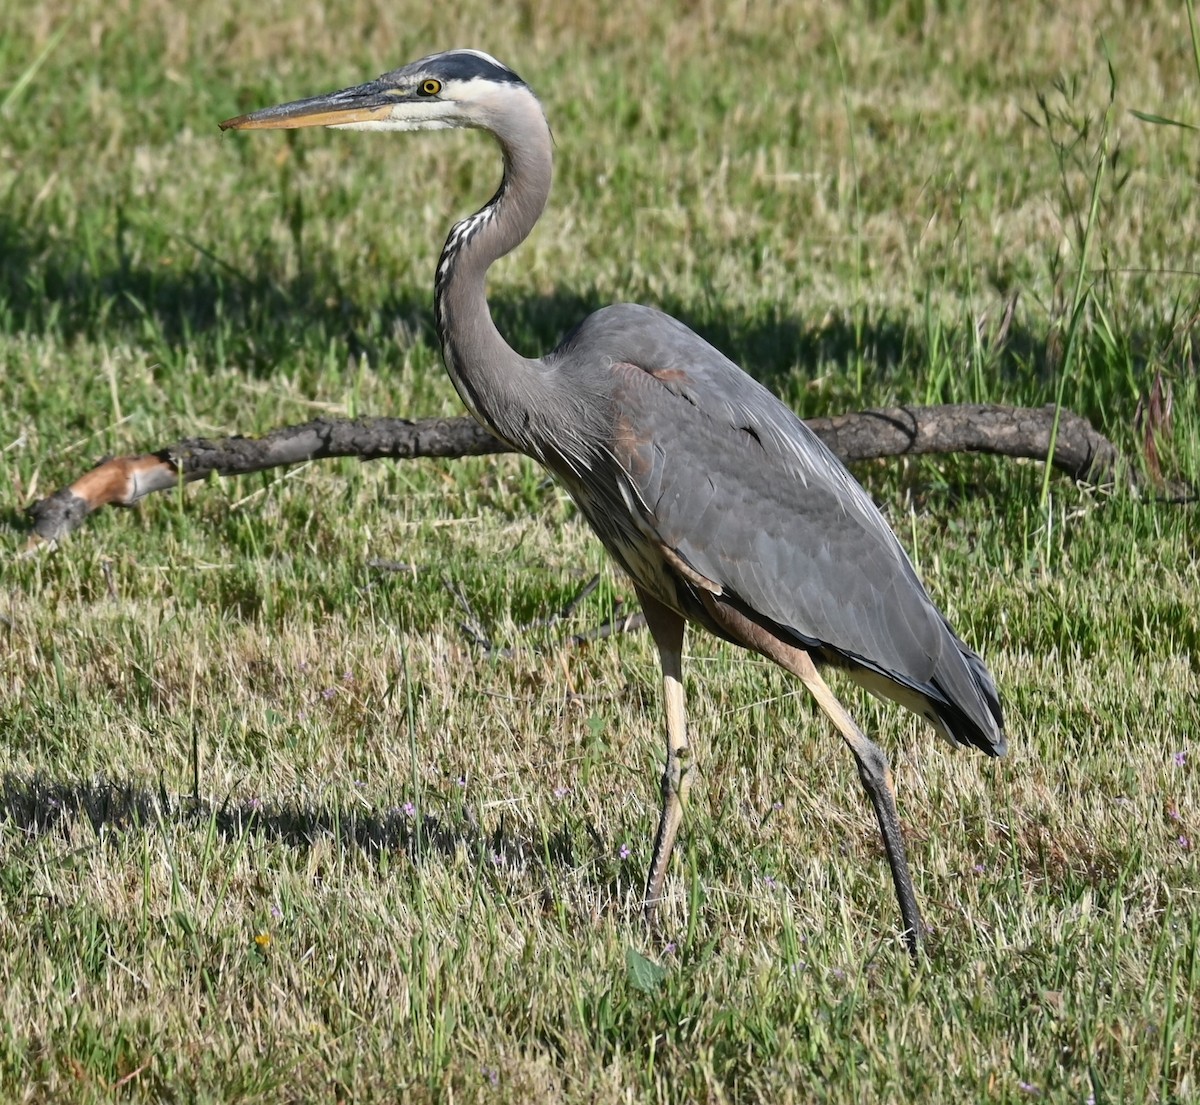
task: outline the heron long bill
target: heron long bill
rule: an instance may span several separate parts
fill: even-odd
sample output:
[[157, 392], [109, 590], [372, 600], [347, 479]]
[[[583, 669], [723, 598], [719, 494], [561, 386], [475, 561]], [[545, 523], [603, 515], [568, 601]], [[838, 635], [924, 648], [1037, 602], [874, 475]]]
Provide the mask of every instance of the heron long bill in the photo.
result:
[[221, 130], [277, 129], [294, 129], [319, 126], [334, 127], [386, 121], [391, 117], [399, 90], [386, 82], [377, 80], [338, 91], [261, 109], [222, 121], [219, 125]]

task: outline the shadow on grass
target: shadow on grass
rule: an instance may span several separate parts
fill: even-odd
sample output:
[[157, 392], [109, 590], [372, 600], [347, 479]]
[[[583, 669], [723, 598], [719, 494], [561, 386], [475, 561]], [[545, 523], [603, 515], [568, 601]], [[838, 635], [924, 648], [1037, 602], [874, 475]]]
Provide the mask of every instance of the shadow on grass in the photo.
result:
[[66, 781], [5, 773], [0, 786], [0, 819], [32, 839], [61, 833], [85, 823], [95, 832], [153, 831], [161, 823], [200, 829], [211, 825], [228, 841], [250, 834], [302, 852], [331, 837], [344, 850], [376, 859], [383, 853], [403, 852], [415, 861], [454, 857], [460, 852], [493, 868], [594, 868], [598, 881], [615, 893], [616, 885], [605, 878], [606, 858], [615, 851], [590, 824], [586, 829], [595, 854], [580, 856], [578, 845], [566, 822], [541, 838], [522, 838], [500, 825], [490, 832], [478, 824], [469, 806], [464, 805], [461, 817], [452, 820], [427, 813], [419, 818], [400, 807], [384, 810], [341, 809], [330, 805], [271, 803], [253, 799], [218, 804], [171, 796], [162, 784], [156, 793], [135, 782], [103, 779]]
[[[427, 284], [396, 287], [370, 305], [339, 282], [337, 258], [309, 251], [302, 275], [287, 281], [277, 278], [272, 258], [260, 257], [253, 271], [234, 271], [196, 245], [195, 264], [156, 265], [133, 261], [119, 214], [113, 240], [97, 258], [97, 250], [62, 237], [58, 229], [0, 214], [0, 330], [136, 343], [162, 356], [188, 351], [202, 364], [220, 358], [258, 376], [271, 376], [302, 346], [328, 348], [330, 342], [343, 342], [349, 356], [367, 356], [373, 364], [386, 365], [398, 341], [409, 345], [417, 337], [436, 348], [432, 306], [432, 271]], [[895, 385], [902, 365], [927, 363], [932, 353], [924, 322], [910, 314], [858, 318], [846, 314], [826, 316], [825, 304], [812, 304], [812, 320], [797, 319], [791, 305], [768, 304], [752, 315], [738, 315], [712, 301], [668, 298], [652, 304], [682, 320], [775, 391], [801, 366], [852, 365], [861, 372], [864, 390]], [[594, 288], [540, 296], [510, 297], [498, 288], [492, 302], [498, 324], [516, 347], [527, 352], [547, 352], [580, 320], [609, 301]], [[1045, 334], [1035, 334], [1016, 322], [993, 359], [998, 376], [1031, 374], [1050, 380], [1054, 357]], [[965, 326], [964, 351], [975, 337]]]

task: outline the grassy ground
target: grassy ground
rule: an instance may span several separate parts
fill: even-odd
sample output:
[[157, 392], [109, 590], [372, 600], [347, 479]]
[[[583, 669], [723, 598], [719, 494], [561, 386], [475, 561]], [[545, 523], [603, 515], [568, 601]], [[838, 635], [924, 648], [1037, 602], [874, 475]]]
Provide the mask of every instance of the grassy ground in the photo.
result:
[[[953, 621], [993, 667], [1009, 712], [1012, 753], [1002, 764], [948, 751], [912, 717], [846, 693], [894, 758], [919, 892], [936, 934], [926, 963], [907, 963], [882, 854], [849, 758], [793, 682], [760, 661], [693, 635], [688, 679], [702, 770], [660, 940], [641, 928], [637, 900], [656, 813], [660, 747], [655, 659], [644, 635], [565, 653], [551, 646], [630, 596], [561, 492], [516, 458], [402, 465], [341, 463], [202, 487], [97, 519], [56, 555], [21, 561], [22, 507], [108, 453], [145, 449], [194, 433], [258, 432], [320, 412], [423, 415], [460, 410], [439, 363], [430, 310], [433, 267], [449, 221], [488, 197], [499, 168], [482, 136], [219, 135], [214, 123], [238, 111], [354, 82], [438, 47], [477, 44], [509, 62], [542, 92], [560, 161], [551, 209], [529, 243], [493, 274], [496, 317], [518, 347], [543, 350], [585, 310], [619, 298], [665, 306], [699, 329], [806, 414], [900, 401], [1052, 402], [1058, 395], [1134, 452], [1134, 407], [1160, 371], [1175, 389], [1174, 431], [1160, 446], [1172, 475], [1200, 479], [1195, 355], [1196, 134], [1137, 121], [1131, 108], [1200, 123], [1200, 94], [1183, 5], [853, 3], [612, 5], [388, 3], [0, 1], [0, 665], [0, 1097], [5, 1100], [918, 1101], [1185, 1102], [1198, 1095], [1200, 610], [1194, 508], [1076, 488], [1034, 466], [971, 458], [870, 466], [861, 471]], [[498, 643], [530, 646], [506, 661], [484, 659], [463, 635], [455, 588]], [[520, 628], [562, 604], [597, 570], [604, 583], [563, 628]], [[1007, 343], [993, 341], [1005, 302], [1020, 296]]]

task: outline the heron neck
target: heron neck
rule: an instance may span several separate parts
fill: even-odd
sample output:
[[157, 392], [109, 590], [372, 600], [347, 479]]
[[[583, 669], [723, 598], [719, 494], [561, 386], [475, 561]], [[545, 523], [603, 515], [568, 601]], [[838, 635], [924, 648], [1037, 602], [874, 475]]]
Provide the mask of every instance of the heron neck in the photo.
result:
[[452, 227], [439, 260], [435, 289], [435, 315], [446, 368], [459, 394], [474, 416], [497, 435], [522, 448], [523, 427], [514, 416], [538, 363], [522, 357], [507, 343], [494, 324], [486, 298], [486, 273], [492, 263], [515, 248], [527, 237], [547, 204], [552, 176], [551, 136], [536, 101], [532, 102], [538, 125], [523, 128], [519, 137], [497, 134], [504, 154], [504, 174], [498, 190], [485, 207]]

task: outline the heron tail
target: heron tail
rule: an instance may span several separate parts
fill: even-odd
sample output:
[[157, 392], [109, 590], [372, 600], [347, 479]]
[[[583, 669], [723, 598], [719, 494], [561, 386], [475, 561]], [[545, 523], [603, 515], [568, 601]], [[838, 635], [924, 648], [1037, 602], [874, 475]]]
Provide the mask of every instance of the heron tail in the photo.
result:
[[974, 746], [989, 756], [1000, 757], [1007, 753], [1007, 740], [1004, 730], [1003, 711], [994, 681], [980, 656], [956, 637], [963, 665], [948, 681], [935, 676], [934, 685], [941, 693], [940, 699], [932, 702], [945, 733], [954, 744]]

